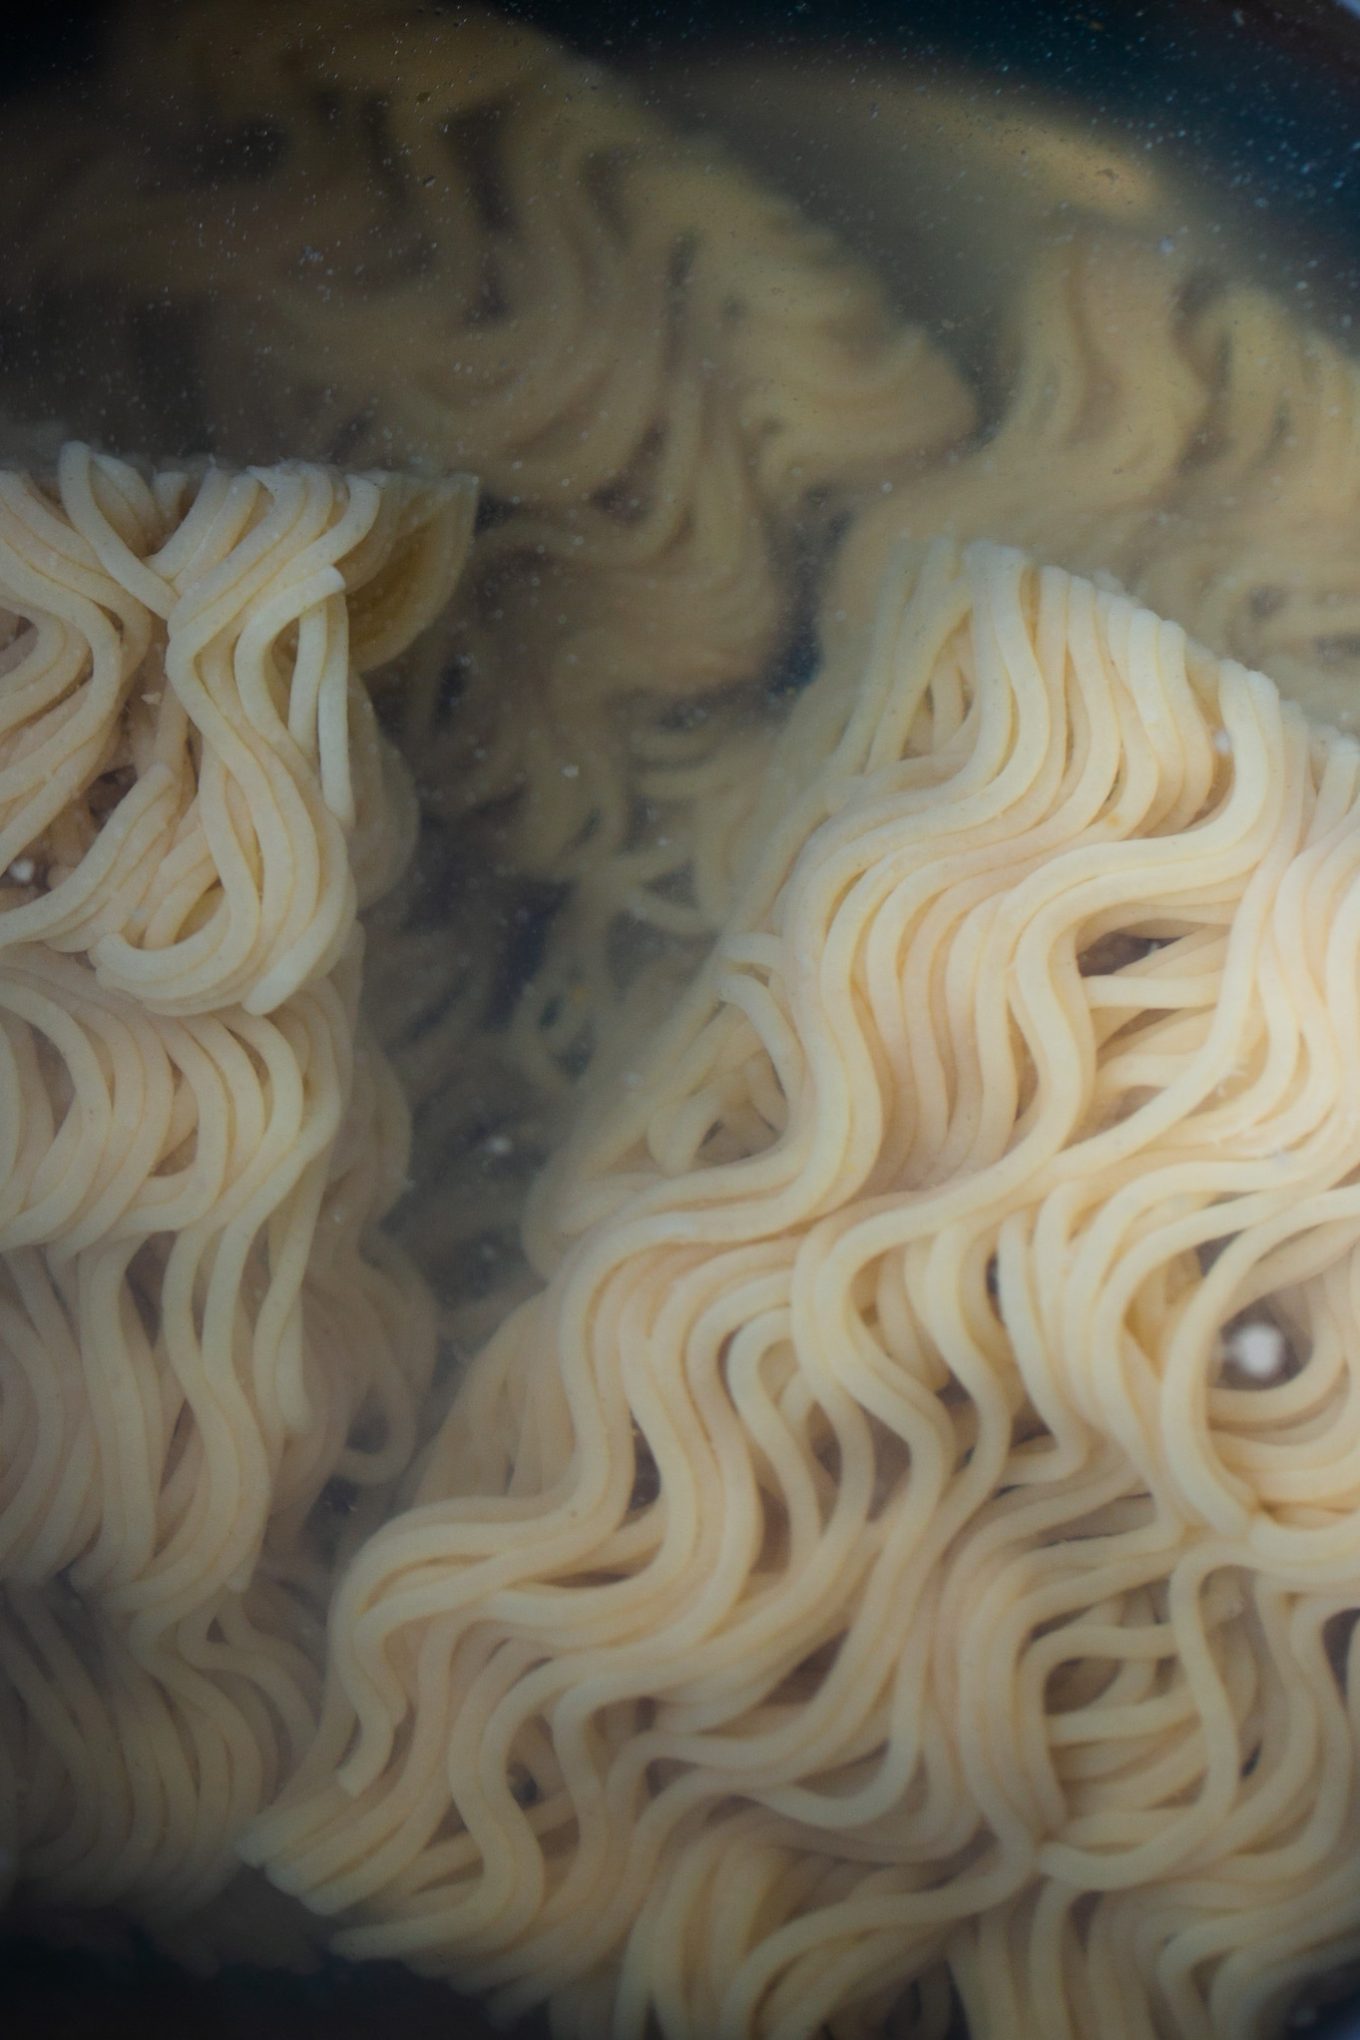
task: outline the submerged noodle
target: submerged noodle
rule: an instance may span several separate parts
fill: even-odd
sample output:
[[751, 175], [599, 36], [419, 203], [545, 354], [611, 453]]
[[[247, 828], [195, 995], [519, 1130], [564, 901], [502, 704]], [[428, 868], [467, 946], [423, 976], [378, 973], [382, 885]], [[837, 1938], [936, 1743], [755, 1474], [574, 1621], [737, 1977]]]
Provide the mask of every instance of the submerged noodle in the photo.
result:
[[863, 632], [886, 559], [901, 538], [949, 534], [1013, 542], [1079, 572], [1111, 575], [1216, 650], [1266, 672], [1313, 713], [1349, 729], [1360, 716], [1360, 578], [1360, 367], [1332, 341], [1303, 325], [1266, 291], [1209, 277], [1175, 249], [1090, 227], [1054, 234], [1009, 306], [1001, 366], [1005, 395], [999, 419], [966, 453], [900, 489], [858, 519], [838, 560], [828, 610], [844, 629]]

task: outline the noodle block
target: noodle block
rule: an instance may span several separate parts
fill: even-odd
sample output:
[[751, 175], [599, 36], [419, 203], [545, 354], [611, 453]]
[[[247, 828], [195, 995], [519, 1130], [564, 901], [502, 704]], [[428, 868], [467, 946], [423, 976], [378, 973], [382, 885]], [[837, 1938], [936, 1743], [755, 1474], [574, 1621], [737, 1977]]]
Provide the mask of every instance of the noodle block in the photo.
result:
[[33, 941], [92, 958], [101, 985], [128, 993], [150, 1012], [190, 1016], [236, 1002], [262, 1015], [337, 962], [358, 911], [392, 883], [411, 852], [416, 816], [406, 781], [379, 729], [362, 675], [405, 648], [441, 608], [460, 572], [470, 536], [474, 494], [470, 482], [419, 483], [298, 466], [236, 473], [219, 467], [151, 476], [73, 442], [63, 450], [50, 486], [19, 473], [0, 474], [0, 872], [0, 948]]
[[367, 690], [447, 603], [470, 544], [474, 486], [292, 466], [243, 472], [212, 466], [150, 474], [71, 443], [48, 480], [0, 473], [0, 835], [0, 1514], [0, 1873], [27, 1904], [123, 1908], [194, 1963], [243, 1949], [284, 1962], [308, 1957], [317, 1937], [240, 1867], [238, 1835], [297, 1763], [314, 1727], [325, 1606], [334, 1572], [384, 1512], [419, 1443], [437, 1343], [433, 1298], [383, 1224], [406, 1187], [411, 1125], [401, 1089], [362, 1012], [363, 908], [397, 881], [414, 839], [415, 795]]
[[1277, 2025], [1299, 1981], [1344, 1959], [1360, 1932], [1360, 1599], [1360, 1117], [1349, 1095], [1360, 1022], [1360, 744], [1309, 722], [1263, 675], [1212, 655], [1130, 597], [992, 545], [901, 546], [885, 570], [867, 650], [832, 658], [798, 702], [767, 766], [726, 926], [691, 988], [633, 1052], [634, 1079], [575, 1128], [536, 1193], [531, 1241], [543, 1280], [474, 1358], [408, 1509], [365, 1541], [336, 1591], [322, 1725], [300, 1771], [244, 1839], [247, 1859], [331, 1921], [343, 1952], [404, 1959], [483, 1991], [506, 2018], [547, 2003], [562, 2033], [800, 2039], [942, 2029], [957, 1991], [975, 2036], [1091, 2034], [1116, 2005], [1123, 2035], [1254, 2036]]

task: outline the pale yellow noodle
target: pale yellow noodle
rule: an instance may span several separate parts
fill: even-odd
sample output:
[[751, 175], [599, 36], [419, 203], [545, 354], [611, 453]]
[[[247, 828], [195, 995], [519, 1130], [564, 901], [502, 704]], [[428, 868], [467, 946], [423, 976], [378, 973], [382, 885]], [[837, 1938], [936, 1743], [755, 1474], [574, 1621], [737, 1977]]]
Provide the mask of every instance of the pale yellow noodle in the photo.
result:
[[0, 1680], [16, 1785], [0, 1807], [5, 1876], [43, 1905], [129, 1908], [195, 1961], [243, 1947], [296, 1959], [309, 1939], [238, 1885], [237, 1834], [295, 1764], [311, 1728], [322, 1613], [332, 1571], [381, 1515], [419, 1443], [437, 1336], [433, 1298], [382, 1224], [405, 1189], [411, 1130], [401, 1088], [359, 1011], [363, 942], [356, 911], [392, 883], [412, 843], [414, 804], [405, 770], [379, 732], [365, 676], [410, 646], [449, 595], [470, 540], [473, 487], [294, 467], [238, 473], [214, 466], [149, 473], [70, 444], [50, 477], [3, 476], [11, 854], [0, 931]]
[[[1116, 1992], [1121, 2033], [1259, 2034], [1279, 2018], [1300, 1978], [1348, 1956], [1359, 1928], [1360, 1725], [1352, 1676], [1328, 1640], [1353, 1609], [1360, 1401], [1341, 1329], [1360, 1262], [1360, 1130], [1343, 1088], [1360, 978], [1360, 749], [1307, 723], [1262, 676], [1214, 658], [1132, 601], [993, 547], [902, 555], [885, 581], [868, 661], [829, 666], [797, 707], [770, 774], [752, 861], [712, 960], [638, 1064], [640, 1082], [569, 1140], [537, 1201], [534, 1247], [548, 1278], [480, 1354], [423, 1469], [415, 1506], [366, 1542], [338, 1590], [323, 1725], [299, 1776], [249, 1833], [247, 1856], [337, 1923], [339, 1947], [448, 1971], [511, 2014], [547, 2000], [565, 2032], [868, 2037], [916, 1989], [939, 2021], [952, 1975], [976, 2031], [1078, 2035]], [[1279, 1381], [1238, 1386], [1224, 1364], [1224, 1330], [1268, 1299], [1293, 1357]]]
[[[401, 648], [382, 612], [405, 599], [406, 640], [429, 619], [431, 549], [447, 583], [457, 576], [470, 527], [470, 489], [427, 486], [412, 503], [410, 486], [304, 468], [159, 477], [156, 492], [131, 468], [72, 444], [60, 456], [55, 504], [27, 476], [0, 477], [9, 505], [7, 553], [0, 554], [0, 593], [20, 624], [10, 667], [12, 779], [36, 786], [0, 844], [7, 867], [19, 856], [39, 868], [36, 897], [21, 888], [0, 918], [0, 943], [39, 941], [90, 954], [102, 982], [161, 1012], [191, 1014], [234, 1002], [263, 1013], [338, 958], [361, 900], [383, 890], [407, 856], [415, 815], [382, 745], [360, 674], [365, 626], [379, 656]], [[361, 635], [351, 661], [344, 567], [352, 555]], [[83, 838], [68, 825], [49, 843], [44, 831], [72, 808], [88, 817]], [[401, 588], [402, 547], [414, 570]]]

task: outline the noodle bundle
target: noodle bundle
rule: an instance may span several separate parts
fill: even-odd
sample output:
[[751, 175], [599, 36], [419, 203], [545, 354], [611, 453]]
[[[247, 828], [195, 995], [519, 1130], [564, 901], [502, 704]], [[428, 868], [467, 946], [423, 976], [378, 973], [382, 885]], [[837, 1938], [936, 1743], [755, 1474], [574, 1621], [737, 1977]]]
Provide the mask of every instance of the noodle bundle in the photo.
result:
[[994, 426], [959, 458], [923, 474], [859, 516], [838, 561], [826, 609], [834, 631], [863, 631], [886, 560], [900, 539], [944, 533], [1009, 541], [1082, 573], [1110, 575], [1216, 650], [1266, 672], [1314, 713], [1349, 729], [1360, 714], [1360, 590], [1355, 567], [1360, 526], [1360, 367], [1329, 338], [1304, 326], [1268, 291], [1208, 277], [1174, 247], [1089, 228], [1059, 233], [1038, 257], [1009, 310], [1000, 363], [1004, 402]]
[[[434, 1309], [419, 1276], [380, 1227], [405, 1186], [410, 1124], [401, 1091], [359, 1012], [363, 940], [356, 913], [393, 882], [413, 840], [414, 804], [404, 767], [379, 729], [366, 678], [405, 650], [448, 597], [471, 537], [472, 487], [297, 466], [238, 473], [215, 465], [147, 474], [76, 444], [62, 449], [53, 478], [0, 475], [0, 584], [6, 657], [0, 682], [6, 871], [0, 938], [0, 1701], [14, 1785], [0, 1796], [0, 1846], [7, 1875], [47, 1903], [129, 1906], [162, 1927], [196, 1917], [184, 1945], [202, 1954], [237, 1927], [235, 1836], [298, 1760], [313, 1721], [322, 1608], [334, 1566], [382, 1511], [415, 1449], [434, 1360]], [[270, 1932], [257, 1897], [244, 1909], [247, 1945]]]
[[[428, 1337], [406, 1271], [367, 1262], [365, 1234], [402, 1187], [407, 1115], [389, 1071], [361, 1044], [356, 1082], [352, 970], [348, 990], [325, 980], [262, 1022], [232, 1011], [195, 1025], [164, 1023], [96, 989], [78, 964], [16, 949], [0, 967], [7, 1076], [3, 1123], [16, 1151], [6, 1179], [0, 1266], [6, 1464], [0, 1468], [0, 1576], [37, 1582], [64, 1571], [70, 1584], [120, 1606], [146, 1608], [157, 1579], [179, 1583], [171, 1608], [191, 1607], [249, 1563], [269, 1515], [311, 1505], [332, 1474], [363, 1482], [390, 1479], [409, 1457]], [[383, 1441], [368, 1452], [347, 1444], [362, 1412]], [[244, 1380], [217, 1379], [216, 1350], [237, 1354]]]
[[798, 704], [772, 767], [753, 856], [715, 954], [610, 1109], [577, 1128], [537, 1200], [534, 1249], [546, 1278], [473, 1362], [409, 1509], [367, 1540], [336, 1592], [323, 1723], [301, 1773], [249, 1831], [247, 1857], [336, 1923], [339, 1948], [456, 1975], [508, 2016], [548, 2000], [560, 2030], [623, 2037], [942, 2033], [954, 1984], [975, 2033], [1256, 2035], [1278, 2020], [1298, 1981], [1353, 1953], [1360, 1930], [1360, 1719], [1353, 1619], [1360, 1534], [1360, 1405], [1352, 1331], [1360, 1257], [1360, 1124], [1346, 1090], [1360, 976], [1360, 745], [1311, 726], [1263, 676], [1212, 657], [1132, 600], [999, 548], [940, 545], [893, 562], [863, 669], [831, 663]]
[[[298, 1760], [314, 1720], [317, 1641], [306, 1607], [284, 1587], [260, 1580], [247, 1595], [224, 1595], [204, 1622], [170, 1647], [150, 1651], [131, 1646], [119, 1625], [71, 1595], [17, 1590], [0, 1597], [0, 1717], [11, 1788], [0, 1801], [9, 1864], [48, 1905], [133, 1908], [162, 1930], [174, 1952], [201, 1960], [221, 1954], [224, 1936], [211, 1925], [211, 1908], [240, 1880], [230, 1841]], [[261, 1960], [280, 1910], [276, 1895], [270, 1908], [257, 1906], [241, 1953]]]
[[[409, 854], [415, 818], [399, 766], [382, 743], [361, 675], [367, 662], [392, 656], [430, 620], [467, 547], [472, 499], [468, 489], [388, 485], [303, 467], [238, 475], [209, 468], [190, 495], [189, 475], [162, 474], [154, 489], [129, 467], [72, 444], [60, 456], [55, 503], [25, 475], [0, 477], [0, 600], [8, 609], [6, 775], [17, 791], [0, 840], [0, 857], [22, 892], [0, 911], [0, 944], [37, 940], [90, 954], [101, 982], [163, 1013], [202, 1013], [236, 1001], [263, 1013], [336, 962], [362, 904], [384, 891]], [[347, 588], [357, 599], [352, 667]], [[22, 897], [37, 866], [38, 897]]]

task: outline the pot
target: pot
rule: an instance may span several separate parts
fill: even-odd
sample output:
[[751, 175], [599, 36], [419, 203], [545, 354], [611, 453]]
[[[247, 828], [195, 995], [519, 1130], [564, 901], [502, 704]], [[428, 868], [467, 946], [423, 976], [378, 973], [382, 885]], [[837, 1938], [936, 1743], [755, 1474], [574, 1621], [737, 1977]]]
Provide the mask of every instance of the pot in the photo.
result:
[[[1222, 267], [1289, 294], [1303, 316], [1344, 337], [1360, 319], [1360, 8], [1350, 0], [1030, 0], [911, 0], [911, 5], [715, 0], [633, 14], [605, 1], [524, 0], [513, 13], [629, 73], [646, 97], [677, 122], [710, 130], [871, 260], [909, 311], [942, 332], [965, 363], [985, 354], [998, 300], [1028, 260], [1041, 224], [1059, 207], [1211, 254]], [[0, 1948], [4, 2031], [14, 2039], [187, 2035], [203, 2040], [373, 2040], [493, 2033], [478, 2007], [394, 1967], [327, 1964], [305, 1978], [244, 1970], [191, 1978], [111, 1928], [21, 1920]], [[98, 95], [97, 49], [109, 9], [57, 1], [27, 15], [7, 39], [4, 117], [26, 90]], [[1316, 2035], [1360, 2035], [1360, 1996], [1313, 2023]]]

